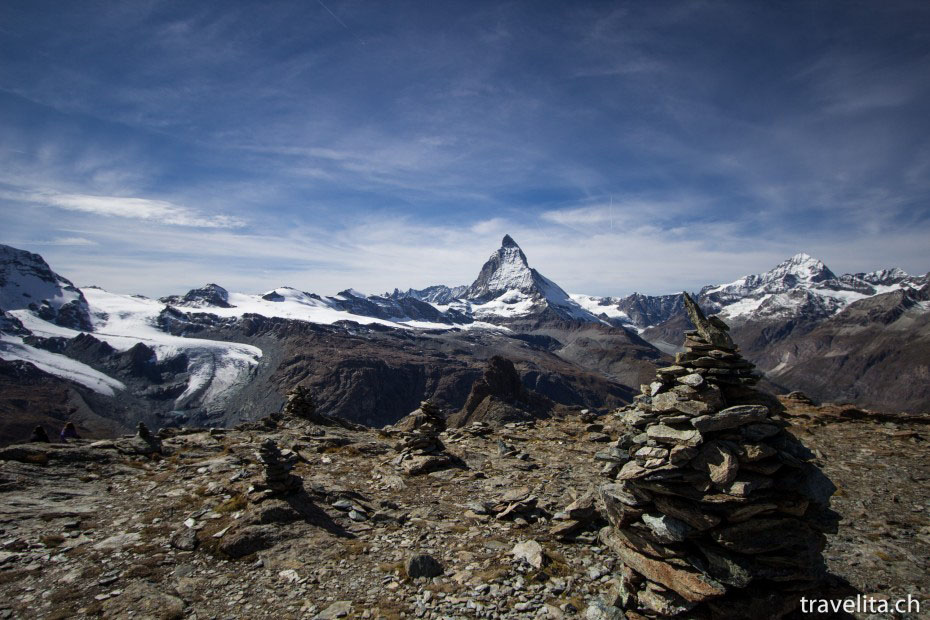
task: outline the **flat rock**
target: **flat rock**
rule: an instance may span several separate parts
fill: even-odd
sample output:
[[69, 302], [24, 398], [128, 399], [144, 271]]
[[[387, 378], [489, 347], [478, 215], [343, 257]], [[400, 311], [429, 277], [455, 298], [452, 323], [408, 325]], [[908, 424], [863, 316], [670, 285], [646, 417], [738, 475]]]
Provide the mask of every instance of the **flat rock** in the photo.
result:
[[132, 582], [120, 595], [103, 602], [103, 618], [125, 618], [129, 617], [147, 620], [180, 620], [184, 615], [184, 602], [179, 597], [161, 592], [147, 582], [141, 581]]
[[816, 544], [817, 535], [801, 521], [791, 518], [759, 518], [728, 526], [711, 532], [712, 538], [719, 544], [729, 550], [747, 554], [755, 554], [768, 553], [794, 547], [803, 547]]
[[720, 524], [721, 518], [713, 514], [709, 513], [696, 503], [668, 496], [655, 496], [654, 502], [658, 510], [685, 523], [698, 530], [707, 530]]
[[696, 603], [690, 602], [673, 592], [655, 584], [650, 582], [644, 589], [638, 592], [637, 597], [639, 603], [649, 609], [661, 616], [675, 616], [689, 611], [695, 607]]
[[726, 445], [718, 441], [713, 441], [702, 446], [698, 461], [701, 469], [707, 471], [712, 482], [721, 487], [729, 485], [736, 479], [739, 469], [738, 461], [735, 453]]
[[701, 444], [703, 440], [700, 430], [683, 429], [679, 430], [663, 424], [657, 424], [649, 427], [646, 432], [649, 438], [653, 439], [661, 443], [667, 443], [691, 446], [696, 446]]
[[724, 585], [698, 571], [675, 566], [667, 562], [650, 558], [625, 546], [619, 546], [615, 551], [622, 562], [651, 581], [658, 583], [674, 591], [687, 601], [698, 603], [727, 593]]
[[677, 381], [682, 384], [686, 385], [690, 387], [696, 388], [700, 386], [705, 383], [704, 377], [700, 374], [696, 373], [692, 373], [677, 378]]
[[739, 405], [724, 409], [714, 414], [698, 416], [690, 421], [693, 427], [703, 433], [712, 432], [730, 429], [767, 420], [769, 411], [765, 405]]

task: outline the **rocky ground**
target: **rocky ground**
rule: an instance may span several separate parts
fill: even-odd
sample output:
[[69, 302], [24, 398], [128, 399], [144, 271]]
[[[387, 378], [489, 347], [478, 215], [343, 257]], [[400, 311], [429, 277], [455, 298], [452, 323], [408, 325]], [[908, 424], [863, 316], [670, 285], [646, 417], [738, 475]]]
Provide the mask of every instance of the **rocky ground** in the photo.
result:
[[[595, 455], [625, 430], [617, 417], [571, 416], [492, 429], [481, 425], [440, 433], [446, 470], [410, 475], [433, 457], [397, 452], [404, 433], [317, 425], [294, 417], [227, 430], [177, 432], [158, 440], [132, 439], [10, 446], [0, 452], [0, 618], [359, 618], [584, 617], [589, 603], [604, 591], [615, 567], [612, 555], [596, 541], [601, 521], [584, 493], [602, 483]], [[919, 597], [930, 610], [930, 466], [926, 442], [930, 434], [927, 418], [876, 415], [852, 409], [788, 402], [793, 432], [816, 452], [819, 464], [840, 488], [832, 505], [844, 518], [825, 551], [830, 571], [864, 594]], [[258, 448], [270, 438], [283, 450], [281, 457], [303, 481], [299, 491], [283, 495], [268, 489]]]

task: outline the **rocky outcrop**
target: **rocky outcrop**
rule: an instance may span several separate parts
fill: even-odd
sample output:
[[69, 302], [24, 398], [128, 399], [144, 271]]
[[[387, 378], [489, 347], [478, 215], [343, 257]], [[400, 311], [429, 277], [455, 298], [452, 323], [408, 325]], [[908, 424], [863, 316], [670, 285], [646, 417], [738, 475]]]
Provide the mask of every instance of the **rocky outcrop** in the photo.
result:
[[159, 298], [159, 301], [171, 305], [193, 307], [197, 308], [202, 307], [211, 307], [230, 308], [234, 307], [228, 301], [229, 295], [227, 290], [217, 284], [212, 283], [204, 285], [204, 287], [192, 289], [182, 296], [177, 295]]
[[600, 538], [622, 564], [608, 604], [650, 617], [779, 618], [797, 608], [801, 596], [812, 596], [826, 573], [822, 554], [826, 533], [836, 532], [828, 502], [836, 487], [808, 460], [812, 455], [789, 433], [772, 400], [752, 389], [758, 378], [733, 344], [726, 325], [715, 317], [707, 318], [687, 294], [683, 300], [696, 330], [686, 334], [685, 352], [678, 355], [674, 366], [662, 368], [623, 417], [636, 431], [624, 441], [630, 459], [615, 473], [615, 480], [599, 488], [611, 525], [601, 530]]
[[475, 382], [462, 410], [453, 417], [453, 423], [458, 426], [465, 426], [478, 421], [494, 424], [522, 421], [548, 416], [551, 412], [553, 404], [549, 399], [525, 388], [512, 361], [499, 356], [492, 356], [483, 377]]

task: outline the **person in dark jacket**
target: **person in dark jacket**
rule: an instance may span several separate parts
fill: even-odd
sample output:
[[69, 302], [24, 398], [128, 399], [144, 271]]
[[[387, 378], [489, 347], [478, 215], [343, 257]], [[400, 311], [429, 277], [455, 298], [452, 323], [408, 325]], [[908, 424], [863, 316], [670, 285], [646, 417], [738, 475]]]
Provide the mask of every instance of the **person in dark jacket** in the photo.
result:
[[70, 439], [78, 439], [80, 438], [76, 430], [76, 428], [73, 422], [68, 422], [63, 428], [60, 433], [60, 439], [63, 443]]
[[33, 429], [29, 442], [34, 442], [49, 443], [50, 440], [44, 428], [40, 424]]

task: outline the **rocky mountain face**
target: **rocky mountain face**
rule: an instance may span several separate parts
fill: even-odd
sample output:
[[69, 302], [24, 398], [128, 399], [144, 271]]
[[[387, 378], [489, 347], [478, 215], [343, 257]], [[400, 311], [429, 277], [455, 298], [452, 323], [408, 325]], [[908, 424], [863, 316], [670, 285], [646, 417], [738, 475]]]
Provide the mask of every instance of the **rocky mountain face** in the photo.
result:
[[420, 290], [412, 289], [407, 289], [405, 292], [395, 288], [393, 293], [387, 294], [383, 296], [398, 300], [405, 298], [412, 298], [433, 304], [442, 305], [446, 305], [461, 297], [469, 287], [465, 285], [451, 287], [444, 285], [433, 285]]
[[467, 303], [466, 307], [473, 316], [489, 321], [506, 323], [515, 318], [540, 317], [547, 319], [597, 322], [596, 318], [574, 301], [564, 290], [529, 266], [526, 256], [522, 250], [509, 235], [505, 235], [500, 248], [484, 264], [477, 278], [462, 295], [461, 299]]
[[488, 362], [488, 366], [482, 377], [473, 384], [467, 399], [460, 412], [452, 416], [450, 422], [459, 426], [466, 426], [475, 422], [490, 423], [497, 425], [512, 422], [519, 422], [548, 417], [552, 412], [554, 404], [550, 399], [526, 388], [512, 362], [500, 356], [494, 355]]

